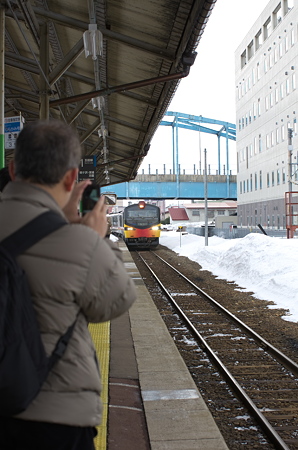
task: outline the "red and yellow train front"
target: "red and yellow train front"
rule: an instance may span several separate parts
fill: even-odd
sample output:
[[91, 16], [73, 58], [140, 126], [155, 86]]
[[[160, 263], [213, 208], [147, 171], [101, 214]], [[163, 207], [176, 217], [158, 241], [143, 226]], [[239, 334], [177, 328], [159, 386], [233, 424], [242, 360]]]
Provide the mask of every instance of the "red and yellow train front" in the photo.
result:
[[137, 204], [126, 207], [124, 213], [124, 235], [126, 244], [131, 247], [156, 247], [159, 243], [161, 225], [160, 224], [160, 211], [158, 207], [154, 205], [148, 204], [142, 201]]

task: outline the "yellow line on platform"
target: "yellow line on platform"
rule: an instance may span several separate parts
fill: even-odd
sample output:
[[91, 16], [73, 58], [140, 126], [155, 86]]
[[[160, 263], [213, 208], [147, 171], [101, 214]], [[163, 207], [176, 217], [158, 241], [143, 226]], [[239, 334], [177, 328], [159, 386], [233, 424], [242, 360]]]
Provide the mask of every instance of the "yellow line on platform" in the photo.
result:
[[89, 330], [91, 334], [95, 347], [100, 366], [101, 375], [102, 389], [101, 398], [103, 406], [103, 412], [101, 425], [97, 427], [98, 434], [94, 441], [95, 447], [96, 450], [106, 450], [107, 446], [107, 430], [108, 408], [108, 384], [109, 368], [110, 346], [110, 322], [104, 322], [106, 323], [94, 324], [89, 324]]

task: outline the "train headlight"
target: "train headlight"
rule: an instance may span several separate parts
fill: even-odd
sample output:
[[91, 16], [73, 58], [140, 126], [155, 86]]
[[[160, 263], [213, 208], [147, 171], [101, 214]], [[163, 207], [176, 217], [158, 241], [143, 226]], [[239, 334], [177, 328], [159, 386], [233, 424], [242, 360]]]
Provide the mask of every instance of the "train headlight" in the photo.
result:
[[132, 227], [126, 227], [126, 230], [128, 231], [132, 231], [135, 229]]
[[151, 231], [152, 230], [156, 231], [160, 229], [159, 228], [158, 226], [155, 226], [151, 227]]

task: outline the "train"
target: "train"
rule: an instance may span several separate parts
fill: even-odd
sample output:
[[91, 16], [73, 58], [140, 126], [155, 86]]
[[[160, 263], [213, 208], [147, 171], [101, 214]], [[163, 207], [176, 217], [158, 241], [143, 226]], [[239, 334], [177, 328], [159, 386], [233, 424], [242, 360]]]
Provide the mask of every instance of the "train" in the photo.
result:
[[108, 214], [112, 234], [123, 239], [129, 249], [138, 248], [156, 248], [159, 244], [160, 233], [161, 229], [160, 216], [160, 208], [154, 205], [147, 203], [144, 201], [140, 201], [136, 204], [133, 204], [126, 207], [121, 212]]

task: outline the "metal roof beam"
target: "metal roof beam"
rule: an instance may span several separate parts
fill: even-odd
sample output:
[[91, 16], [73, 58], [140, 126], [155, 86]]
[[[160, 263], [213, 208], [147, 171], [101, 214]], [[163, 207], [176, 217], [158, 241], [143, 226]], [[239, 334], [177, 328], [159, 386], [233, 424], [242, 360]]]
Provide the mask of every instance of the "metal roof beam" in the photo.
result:
[[[27, 72], [32, 73], [39, 74], [38, 65], [35, 60], [10, 52], [7, 52], [5, 56], [5, 63], [10, 66], [18, 68]], [[94, 79], [71, 72], [67, 70], [63, 73], [67, 76], [78, 80], [86, 84], [94, 86]], [[21, 66], [20, 62], [24, 62], [26, 64]]]
[[[109, 30], [104, 27], [98, 26], [98, 29], [101, 31], [105, 38], [108, 38], [140, 49], [156, 55], [171, 62], [175, 61], [175, 54], [164, 49], [140, 40]], [[45, 10], [41, 8], [32, 6], [32, 8], [35, 14], [44, 17], [48, 18], [56, 22], [84, 31], [88, 30], [88, 23], [75, 19], [50, 11]]]
[[52, 85], [58, 81], [59, 79], [67, 70], [77, 58], [81, 55], [84, 50], [83, 38], [81, 38], [74, 46], [58, 65], [53, 69], [49, 76], [49, 81], [50, 85]]
[[146, 86], [159, 83], [163, 83], [171, 81], [178, 80], [187, 76], [189, 72], [189, 67], [187, 66], [184, 71], [163, 76], [156, 77], [144, 80], [124, 84], [117, 86], [112, 87], [89, 92], [82, 94], [72, 96], [51, 101], [51, 106], [53, 106], [70, 103], [81, 100], [94, 98], [98, 96], [110, 95], [114, 93], [123, 92], [123, 91], [135, 89]]
[[96, 131], [100, 124], [101, 120], [99, 117], [92, 125], [88, 130], [87, 129], [83, 136], [80, 136], [80, 142], [81, 144], [85, 142], [85, 141], [92, 133]]

